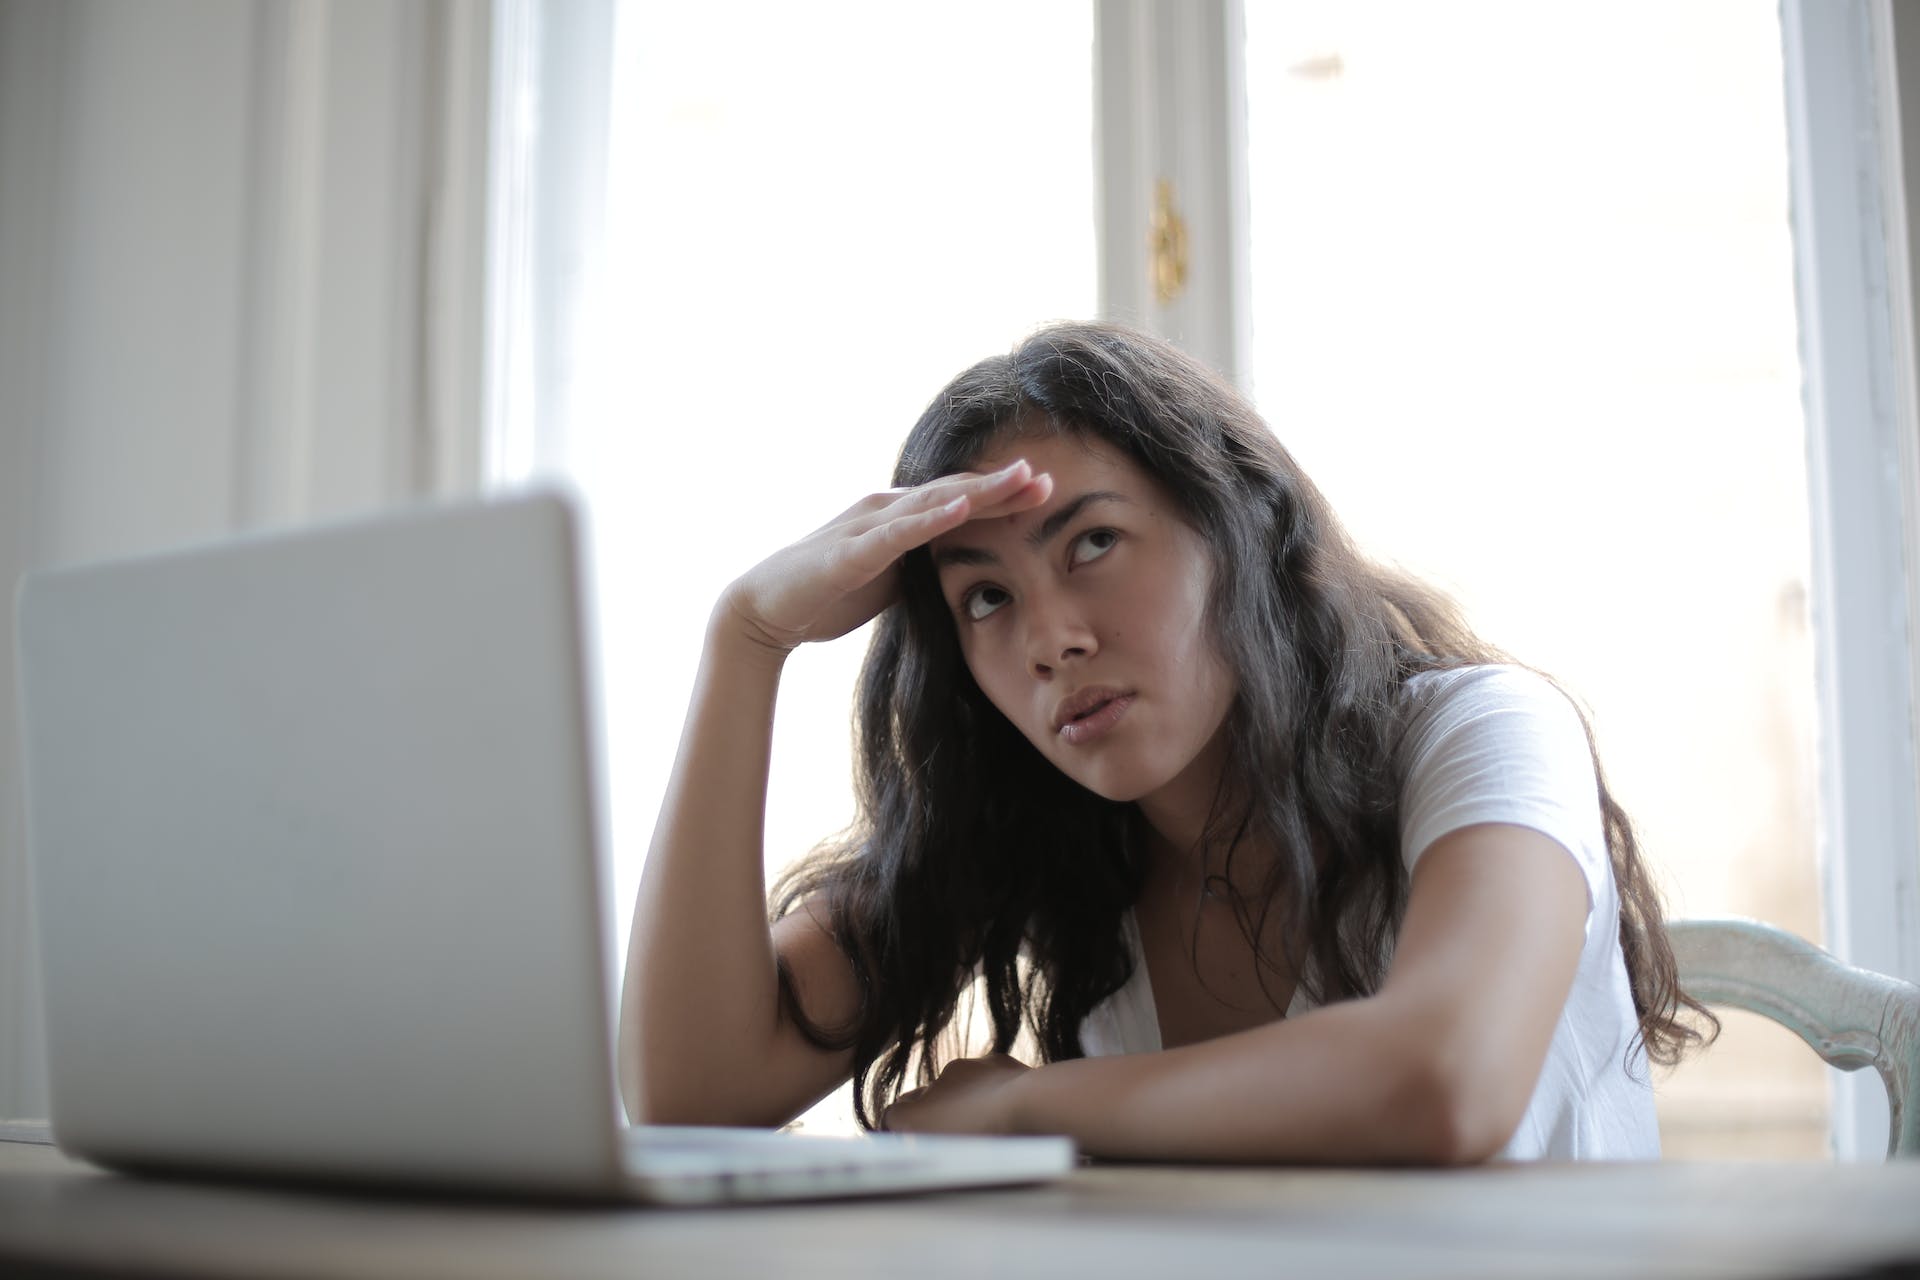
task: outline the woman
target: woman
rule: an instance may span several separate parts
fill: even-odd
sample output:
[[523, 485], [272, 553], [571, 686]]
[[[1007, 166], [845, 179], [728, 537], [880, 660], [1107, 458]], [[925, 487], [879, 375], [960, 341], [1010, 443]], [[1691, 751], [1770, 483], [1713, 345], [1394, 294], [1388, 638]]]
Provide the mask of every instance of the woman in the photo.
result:
[[[1581, 715], [1552, 685], [1478, 641], [1438, 594], [1362, 558], [1310, 482], [1237, 392], [1169, 344], [1110, 325], [1052, 327], [963, 374], [937, 396], [905, 442], [893, 483], [737, 580], [714, 610], [695, 694], [637, 903], [621, 1022], [622, 1082], [630, 1114], [654, 1122], [780, 1125], [852, 1075], [861, 1123], [901, 1130], [1068, 1133], [1093, 1155], [1165, 1159], [1457, 1163], [1496, 1157], [1654, 1157], [1659, 1150], [1646, 1071], [1701, 1037], [1674, 1019], [1681, 1005], [1711, 1018], [1679, 990], [1657, 900], [1625, 816], [1607, 791]], [[841, 636], [879, 615], [858, 698], [859, 816], [853, 831], [788, 874], [767, 925], [760, 837], [773, 706], [783, 659], [799, 645]], [[994, 1052], [957, 1057], [950, 1042], [963, 995], [977, 978]], [[1009, 1056], [1024, 1026], [1043, 1065]]]

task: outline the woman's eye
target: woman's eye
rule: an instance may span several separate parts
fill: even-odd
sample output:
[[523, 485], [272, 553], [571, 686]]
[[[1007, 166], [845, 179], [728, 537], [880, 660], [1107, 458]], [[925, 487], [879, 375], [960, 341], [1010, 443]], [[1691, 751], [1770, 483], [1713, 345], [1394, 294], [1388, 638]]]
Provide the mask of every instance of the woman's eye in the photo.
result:
[[1118, 539], [1118, 534], [1109, 528], [1091, 530], [1075, 539], [1072, 548], [1070, 563], [1076, 566], [1098, 559], [1112, 549]]
[[968, 593], [962, 603], [962, 608], [969, 618], [975, 621], [982, 620], [1010, 601], [1010, 596], [1002, 589], [991, 586], [982, 586]]

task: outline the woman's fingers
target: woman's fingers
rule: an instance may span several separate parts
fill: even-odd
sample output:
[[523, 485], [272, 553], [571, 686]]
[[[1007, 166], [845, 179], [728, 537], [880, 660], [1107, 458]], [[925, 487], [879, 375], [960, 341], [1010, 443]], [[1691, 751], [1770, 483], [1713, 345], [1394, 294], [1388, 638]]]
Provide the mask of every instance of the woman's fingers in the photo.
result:
[[900, 517], [937, 510], [962, 497], [969, 499], [976, 514], [1011, 500], [1036, 479], [1029, 463], [1022, 459], [992, 473], [963, 472], [943, 477], [913, 488], [877, 494], [859, 504], [848, 513], [847, 532], [861, 535]]
[[1052, 490], [1052, 479], [1047, 473], [1034, 474], [1024, 460], [991, 475], [968, 477], [966, 481], [947, 488], [915, 491], [912, 500], [880, 514], [875, 524], [882, 524], [905, 515], [945, 508], [961, 497], [967, 500], [966, 518], [972, 520], [996, 518], [1032, 508], [1046, 501]]
[[903, 555], [967, 521], [972, 507], [971, 498], [961, 495], [940, 506], [896, 516], [857, 535], [844, 544], [843, 567], [848, 576], [846, 585], [851, 589], [876, 578]]
[[902, 555], [972, 520], [1002, 517], [1043, 504], [1052, 492], [1051, 476], [1034, 473], [1029, 462], [1020, 460], [993, 473], [958, 473], [909, 490], [870, 495], [806, 538], [756, 566], [730, 587], [734, 612], [771, 645], [788, 650], [806, 641], [836, 638], [871, 618], [898, 594], [895, 566]]
[[1035, 477], [1023, 462], [984, 479], [993, 482], [961, 491], [940, 505], [896, 515], [854, 537], [848, 545], [847, 569], [861, 582], [871, 580], [908, 552], [972, 520], [995, 518], [1035, 507], [1046, 501], [1052, 490], [1051, 477], [1043, 473]]
[[1051, 474], [1042, 472], [1034, 475], [1021, 487], [993, 501], [974, 501], [969, 513], [969, 519], [978, 520], [998, 518], [1042, 505], [1052, 493], [1053, 485]]

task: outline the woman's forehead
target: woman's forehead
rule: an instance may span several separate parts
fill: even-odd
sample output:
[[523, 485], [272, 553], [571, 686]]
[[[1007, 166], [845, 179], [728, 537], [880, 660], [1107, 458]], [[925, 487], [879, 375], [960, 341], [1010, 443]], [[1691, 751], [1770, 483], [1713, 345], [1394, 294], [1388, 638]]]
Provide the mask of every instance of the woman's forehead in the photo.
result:
[[990, 440], [957, 470], [986, 473], [999, 469], [1021, 459], [1027, 460], [1035, 470], [1072, 473], [1095, 472], [1106, 474], [1125, 474], [1146, 481], [1150, 478], [1122, 451], [1091, 434], [1057, 429], [1003, 431]]
[[977, 458], [964, 470], [986, 474], [1024, 458], [1035, 473], [1050, 476], [1053, 490], [1041, 505], [1003, 517], [972, 520], [932, 541], [937, 566], [942, 560], [941, 549], [959, 546], [984, 549], [1029, 543], [1051, 524], [1057, 524], [1067, 510], [1128, 509], [1149, 520], [1169, 519], [1185, 524], [1166, 490], [1122, 451], [1091, 436], [1060, 433], [1046, 436], [1009, 439]]

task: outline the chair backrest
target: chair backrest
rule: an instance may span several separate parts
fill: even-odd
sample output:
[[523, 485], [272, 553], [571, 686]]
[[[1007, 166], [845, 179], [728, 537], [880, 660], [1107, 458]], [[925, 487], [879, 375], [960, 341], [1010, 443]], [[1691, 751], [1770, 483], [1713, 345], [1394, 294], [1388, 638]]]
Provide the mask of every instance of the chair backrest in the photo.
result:
[[1829, 1064], [1849, 1072], [1871, 1064], [1879, 1073], [1888, 1091], [1890, 1119], [1889, 1158], [1920, 1158], [1920, 986], [1845, 964], [1824, 950], [1788, 932], [1752, 920], [1730, 919], [1673, 920], [1668, 927], [1682, 988], [1702, 1003], [1734, 1007], [1763, 1015], [1795, 1032]]

